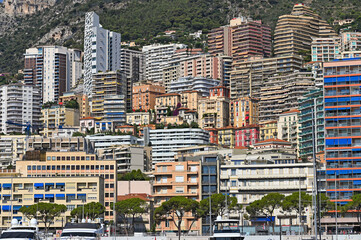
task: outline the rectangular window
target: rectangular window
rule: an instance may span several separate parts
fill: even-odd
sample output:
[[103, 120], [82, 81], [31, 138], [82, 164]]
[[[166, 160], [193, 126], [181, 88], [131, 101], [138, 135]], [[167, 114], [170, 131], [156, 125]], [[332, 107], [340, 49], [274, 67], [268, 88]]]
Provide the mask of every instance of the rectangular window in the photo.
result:
[[176, 187], [176, 193], [184, 193], [184, 187]]
[[176, 165], [175, 168], [176, 171], [184, 171], [184, 165]]
[[184, 182], [184, 176], [176, 176], [176, 182]]

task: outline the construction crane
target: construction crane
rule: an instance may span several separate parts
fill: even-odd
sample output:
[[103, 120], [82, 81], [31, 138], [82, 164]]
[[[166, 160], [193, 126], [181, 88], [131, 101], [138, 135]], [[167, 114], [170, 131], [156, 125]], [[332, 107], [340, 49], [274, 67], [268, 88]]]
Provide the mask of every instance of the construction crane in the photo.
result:
[[34, 129], [38, 129], [43, 127], [40, 125], [33, 125], [28, 122], [26, 124], [18, 123], [8, 120], [9, 121], [6, 121], [7, 124], [12, 125], [23, 127], [25, 127], [25, 129], [24, 129], [27, 136], [28, 138], [31, 134], [31, 127], [34, 131]]

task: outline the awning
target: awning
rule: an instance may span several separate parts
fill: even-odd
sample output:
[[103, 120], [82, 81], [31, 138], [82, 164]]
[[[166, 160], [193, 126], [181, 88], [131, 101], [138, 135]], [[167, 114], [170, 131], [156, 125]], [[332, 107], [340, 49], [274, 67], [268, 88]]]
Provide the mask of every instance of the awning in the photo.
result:
[[2, 208], [3, 211], [11, 211], [11, 206], [9, 205], [3, 205]]
[[361, 180], [354, 180], [353, 183], [355, 185], [361, 185]]
[[56, 197], [59, 198], [64, 198], [65, 196], [65, 194], [56, 194]]
[[67, 194], [68, 197], [71, 196], [75, 197], [75, 194]]
[[11, 186], [11, 183], [4, 183], [3, 186], [3, 188], [11, 188], [12, 184]]
[[21, 219], [22, 221], [22, 217], [20, 216], [14, 216], [13, 219], [16, 219], [20, 221]]
[[45, 198], [54, 198], [54, 194], [45, 194]]
[[18, 206], [20, 205], [16, 206], [13, 206], [13, 210], [21, 210], [19, 209], [23, 206]]
[[34, 198], [41, 199], [43, 199], [43, 194], [34, 194]]
[[56, 186], [65, 186], [65, 183], [56, 183]]
[[54, 186], [54, 183], [45, 183], [45, 186]]
[[80, 196], [86, 196], [86, 194], [78, 194], [78, 198]]
[[11, 195], [9, 194], [3, 194], [3, 197], [11, 197]]
[[34, 186], [37, 187], [43, 187], [45, 185], [42, 183], [35, 183]]

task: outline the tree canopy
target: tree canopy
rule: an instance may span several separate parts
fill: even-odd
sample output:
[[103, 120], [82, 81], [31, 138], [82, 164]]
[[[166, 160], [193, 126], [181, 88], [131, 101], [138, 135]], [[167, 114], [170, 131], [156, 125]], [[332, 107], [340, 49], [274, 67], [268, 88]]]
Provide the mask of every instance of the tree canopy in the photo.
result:
[[67, 208], [65, 205], [52, 203], [39, 202], [39, 203], [27, 207], [25, 206], [21, 207], [19, 211], [23, 213], [28, 219], [32, 219], [33, 218], [41, 220], [44, 224], [46, 234], [47, 233], [50, 226], [55, 220], [55, 218], [59, 217], [61, 213], [62, 213], [66, 212]]
[[94, 220], [97, 218], [98, 218], [104, 213], [105, 209], [105, 208], [101, 203], [97, 202], [91, 202], [84, 205], [85, 206], [80, 206], [76, 208], [71, 211], [71, 215], [72, 217], [76, 217], [77, 219], [88, 218], [92, 220]]
[[[182, 230], [181, 227], [182, 222], [187, 213], [190, 215], [193, 213], [195, 213], [199, 207], [199, 202], [182, 196], [178, 196], [172, 198], [169, 200], [162, 203], [159, 207], [155, 209], [154, 215], [157, 223], [160, 223], [160, 221], [165, 220], [169, 218], [174, 224], [174, 225], [178, 230], [178, 236], [180, 240]], [[197, 215], [195, 216], [192, 214], [193, 218], [193, 223], [199, 216]], [[193, 226], [191, 224], [190, 228]]]
[[118, 180], [123, 181], [137, 181], [150, 180], [150, 178], [139, 169], [137, 170], [132, 170], [131, 172], [123, 174], [119, 174], [118, 176]]
[[147, 212], [148, 212], [148, 205], [145, 200], [138, 198], [130, 198], [125, 200], [119, 201], [115, 203], [115, 209], [118, 216], [120, 216], [124, 225], [124, 229], [126, 234], [128, 234], [130, 230], [134, 233], [135, 225], [135, 218]]

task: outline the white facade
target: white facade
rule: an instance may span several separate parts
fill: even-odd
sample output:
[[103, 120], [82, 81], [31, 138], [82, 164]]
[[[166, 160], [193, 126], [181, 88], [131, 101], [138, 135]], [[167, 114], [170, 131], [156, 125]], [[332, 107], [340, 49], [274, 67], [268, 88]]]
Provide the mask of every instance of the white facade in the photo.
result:
[[[237, 198], [239, 204], [246, 206], [255, 201], [270, 193], [280, 193], [286, 196], [295, 192], [302, 191], [312, 195], [313, 181], [313, 163], [295, 163], [295, 155], [285, 155], [281, 153], [267, 154], [253, 154], [233, 155], [231, 161], [221, 166], [220, 182], [220, 190], [223, 192], [228, 192]], [[289, 217], [284, 216], [288, 213], [280, 212], [280, 209], [275, 209], [275, 218], [282, 217], [282, 224], [289, 225]], [[303, 218], [306, 219], [306, 224], [310, 226], [312, 211], [309, 207]], [[298, 224], [299, 222], [296, 214], [294, 213], [293, 224]], [[278, 224], [278, 219], [275, 220]]]
[[92, 75], [100, 71], [104, 72], [109, 71], [115, 71], [120, 69], [121, 43], [121, 34], [110, 31], [102, 28], [99, 22], [99, 17], [96, 13], [92, 12], [87, 12], [85, 18], [84, 46], [84, 93], [90, 97], [92, 93]]
[[138, 143], [139, 141], [140, 140], [136, 137], [131, 135], [118, 135], [114, 136], [108, 135], [88, 135], [87, 137], [86, 135], [86, 140], [91, 144], [94, 149], [106, 148], [114, 146], [123, 145], [134, 145]]
[[16, 161], [21, 159], [21, 158], [25, 153], [26, 148], [26, 144], [25, 140], [27, 136], [25, 135], [8, 135], [6, 136], [0, 136], [0, 168], [2, 169], [6, 169], [8, 165], [12, 165], [14, 166]]
[[277, 122], [277, 134], [278, 134], [277, 138], [292, 143], [292, 148], [297, 150], [297, 154], [299, 155], [299, 131], [301, 126], [300, 126], [298, 117], [299, 111], [297, 110], [290, 110], [292, 111], [285, 112], [279, 115], [279, 119]]
[[[76, 81], [82, 77], [82, 70], [81, 51], [76, 49], [70, 49], [60, 46], [38, 46], [40, 47], [26, 49], [25, 59], [34, 59], [35, 63], [32, 67], [26, 64], [24, 72], [25, 83], [34, 85], [41, 89], [43, 101], [43, 103], [51, 101], [57, 101], [63, 92], [69, 91], [71, 87], [75, 86]], [[31, 76], [30, 77], [32, 71], [35, 70], [36, 74]], [[31, 67], [34, 69], [28, 69]]]
[[7, 125], [6, 121], [11, 121], [15, 123], [24, 125], [29, 124], [39, 127], [41, 123], [40, 121], [41, 113], [41, 101], [39, 89], [33, 86], [26, 85], [20, 84], [11, 84], [7, 85], [0, 86], [0, 132], [7, 134], [14, 132], [21, 133], [25, 133], [25, 126], [19, 126], [8, 124]]
[[152, 163], [154, 168], [155, 164], [161, 162], [174, 161], [174, 156], [176, 155], [177, 149], [182, 148], [200, 145], [204, 145], [209, 143], [209, 135], [208, 131], [202, 129], [196, 128], [176, 128], [174, 129], [163, 129], [149, 130], [149, 141], [152, 148]]
[[169, 87], [170, 93], [179, 93], [190, 90], [194, 90], [199, 92], [201, 93], [203, 97], [208, 96], [209, 96], [209, 90], [210, 88], [218, 86], [220, 84], [220, 80], [207, 78], [203, 77], [193, 77], [187, 76], [189, 77], [184, 77], [178, 78], [178, 79], [171, 82]]
[[179, 49], [186, 48], [186, 45], [182, 44], [170, 44], [164, 45], [157, 44], [153, 45], [149, 45], [142, 48], [142, 51], [145, 57], [146, 79], [151, 80], [155, 82], [161, 82], [163, 77], [163, 68], [165, 68], [172, 59], [173, 55], [174, 55], [176, 50]]

